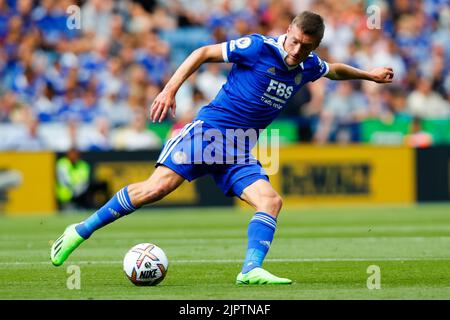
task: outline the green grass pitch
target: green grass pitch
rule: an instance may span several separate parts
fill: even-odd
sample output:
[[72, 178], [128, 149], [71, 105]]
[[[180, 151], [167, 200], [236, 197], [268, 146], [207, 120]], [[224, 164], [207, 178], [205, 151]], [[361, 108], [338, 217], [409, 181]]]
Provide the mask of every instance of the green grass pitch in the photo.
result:
[[[0, 299], [228, 299], [450, 299], [450, 204], [437, 205], [358, 207], [285, 209], [279, 219], [275, 240], [263, 266], [275, 274], [293, 279], [294, 284], [286, 286], [236, 286], [234, 282], [245, 254], [247, 226], [252, 210], [210, 208], [206, 209], [141, 210], [100, 230], [78, 248], [62, 267], [51, 266], [49, 255], [51, 241], [57, 238], [66, 225], [79, 221], [87, 216], [87, 212], [41, 217], [0, 217]], [[122, 270], [122, 259], [129, 248], [140, 242], [153, 242], [164, 249], [169, 259], [169, 269], [166, 279], [156, 287], [135, 287], [125, 276]], [[67, 268], [72, 265], [79, 265], [81, 273], [81, 289], [69, 290], [66, 284], [70, 275]], [[368, 269], [373, 264], [380, 268], [381, 289], [367, 289]]]

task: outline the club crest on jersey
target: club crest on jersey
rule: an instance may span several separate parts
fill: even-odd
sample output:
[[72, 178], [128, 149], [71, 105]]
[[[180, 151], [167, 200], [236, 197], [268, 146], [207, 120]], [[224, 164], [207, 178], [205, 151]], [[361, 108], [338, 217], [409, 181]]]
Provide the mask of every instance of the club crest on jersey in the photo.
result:
[[183, 164], [187, 163], [187, 156], [185, 152], [182, 151], [178, 151], [173, 154], [173, 161], [177, 164]]
[[275, 67], [270, 67], [272, 68], [267, 69], [267, 72], [273, 75], [276, 75], [276, 71]]
[[302, 75], [303, 77], [302, 73], [298, 73], [300, 74], [297, 74], [294, 80], [295, 80], [296, 85], [299, 85], [302, 81]]
[[318, 58], [320, 71], [322, 73], [325, 67], [325, 65], [323, 61], [318, 57], [316, 58]]
[[247, 37], [243, 37], [236, 40], [236, 46], [240, 49], [244, 49], [250, 46], [251, 42], [252, 42], [251, 38]]

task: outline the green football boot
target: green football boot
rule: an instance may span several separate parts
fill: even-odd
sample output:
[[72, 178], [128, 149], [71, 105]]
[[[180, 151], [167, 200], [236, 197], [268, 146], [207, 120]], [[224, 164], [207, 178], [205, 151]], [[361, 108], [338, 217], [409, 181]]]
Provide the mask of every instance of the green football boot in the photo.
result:
[[75, 228], [76, 224], [72, 224], [67, 227], [64, 232], [53, 244], [51, 248], [51, 261], [54, 266], [59, 266], [63, 264], [68, 257], [85, 239], [80, 236], [77, 232]]
[[236, 284], [249, 285], [275, 284], [291, 284], [292, 280], [285, 278], [281, 278], [276, 276], [261, 268], [257, 267], [246, 273], [245, 274], [239, 273], [236, 280]]

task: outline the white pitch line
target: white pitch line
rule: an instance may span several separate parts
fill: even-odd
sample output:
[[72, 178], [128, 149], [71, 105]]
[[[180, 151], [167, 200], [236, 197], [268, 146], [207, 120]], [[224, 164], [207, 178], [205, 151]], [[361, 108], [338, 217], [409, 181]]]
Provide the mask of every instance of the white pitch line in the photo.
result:
[[[429, 260], [440, 261], [450, 261], [450, 257], [409, 257], [407, 258], [306, 258], [266, 259], [265, 262], [353, 262], [376, 261], [425, 261]], [[233, 259], [198, 259], [194, 260], [175, 260], [170, 263], [174, 264], [199, 263], [241, 263], [243, 260]], [[122, 264], [122, 261], [118, 260], [109, 260], [97, 261], [94, 260], [90, 261], [75, 261], [68, 263], [68, 265], [75, 264], [89, 264], [96, 265]], [[0, 267], [4, 266], [39, 265], [51, 265], [51, 261], [38, 261], [36, 262], [0, 262]]]

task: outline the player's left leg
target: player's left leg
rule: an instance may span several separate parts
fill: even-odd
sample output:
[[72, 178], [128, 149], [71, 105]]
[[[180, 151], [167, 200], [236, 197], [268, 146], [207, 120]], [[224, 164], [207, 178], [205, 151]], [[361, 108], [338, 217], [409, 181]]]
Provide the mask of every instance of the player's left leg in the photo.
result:
[[158, 201], [177, 188], [185, 179], [167, 166], [158, 166], [147, 180], [140, 182], [131, 184], [121, 189], [105, 204], [98, 210], [81, 223], [68, 226], [60, 237], [52, 244], [50, 256], [53, 265], [58, 266], [62, 265], [69, 256], [80, 244], [86, 240], [97, 230], [104, 227], [122, 217], [128, 215], [144, 205]]
[[263, 262], [273, 240], [277, 222], [277, 218], [282, 206], [282, 199], [267, 180], [259, 179], [244, 189], [240, 198], [252, 206], [256, 211], [248, 226], [248, 243], [246, 256], [242, 270], [238, 276], [236, 282], [238, 284], [289, 284], [293, 282], [290, 279], [277, 277], [262, 268]]
[[[53, 243], [50, 254], [52, 263], [56, 266], [62, 265], [68, 257], [80, 244], [91, 236], [93, 232], [108, 225], [114, 221], [133, 212], [144, 205], [152, 203], [160, 200], [173, 191], [185, 180], [191, 181], [206, 173], [201, 169], [205, 166], [197, 166], [194, 164], [187, 164], [174, 161], [178, 159], [176, 155], [184, 150], [189, 150], [194, 147], [192, 136], [197, 133], [202, 133], [201, 128], [202, 121], [196, 121], [185, 126], [178, 135], [167, 141], [157, 161], [157, 168], [147, 180], [131, 184], [118, 191], [109, 201], [93, 214], [85, 220], [78, 224], [70, 225], [58, 239]], [[196, 131], [196, 126], [200, 127], [200, 131]], [[201, 153], [202, 149], [193, 151], [200, 151]]]

